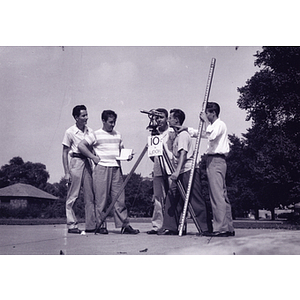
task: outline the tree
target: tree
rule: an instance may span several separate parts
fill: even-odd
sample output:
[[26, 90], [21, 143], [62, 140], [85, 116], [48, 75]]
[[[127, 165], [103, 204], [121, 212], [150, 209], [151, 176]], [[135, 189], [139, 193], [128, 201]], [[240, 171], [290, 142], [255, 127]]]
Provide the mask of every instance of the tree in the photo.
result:
[[14, 157], [8, 162], [10, 163], [1, 167], [0, 172], [0, 186], [1, 188], [12, 184], [19, 183], [29, 184], [38, 188], [43, 189], [46, 185], [47, 181], [50, 177], [45, 165], [40, 163], [36, 163], [28, 162], [24, 163], [23, 159], [20, 157]]
[[230, 201], [232, 205], [233, 213], [233, 217], [245, 217], [249, 213], [251, 208], [258, 211], [259, 205], [258, 200], [255, 196], [251, 179], [253, 175], [252, 163], [252, 154], [246, 146], [244, 138], [240, 139], [234, 135], [229, 135], [229, 139], [231, 144], [230, 152], [227, 158], [227, 167], [226, 180], [228, 195]]
[[[40, 205], [33, 207], [32, 205], [28, 208], [13, 210], [5, 207], [1, 207], [2, 213], [1, 211], [1, 216], [22, 218], [27, 217], [38, 217], [42, 216], [47, 218], [58, 217], [65, 217], [65, 201], [67, 193], [67, 188], [66, 181], [63, 179], [58, 183], [51, 184], [47, 182], [49, 175], [44, 164], [28, 162], [25, 163], [21, 157], [14, 157], [8, 162], [10, 163], [1, 167], [0, 172], [0, 186], [1, 188], [12, 184], [21, 183], [32, 185], [59, 198], [60, 199], [52, 201], [47, 205]], [[75, 208], [76, 212], [80, 217], [84, 216], [84, 206], [82, 194], [79, 200], [78, 200]]]
[[245, 149], [247, 166], [251, 180], [245, 182], [246, 188], [250, 188], [256, 203], [262, 208], [270, 209], [274, 220], [274, 209], [280, 205], [286, 206], [299, 200], [300, 179], [300, 129], [300, 47], [263, 47], [263, 51], [256, 54], [255, 64], [262, 69], [246, 82], [246, 86], [238, 89], [240, 96], [237, 103], [240, 108], [247, 111], [247, 120], [252, 120], [252, 126], [244, 136]]
[[153, 194], [152, 181], [148, 180], [144, 180], [140, 174], [133, 173], [125, 188], [125, 203], [128, 210], [129, 216], [144, 217], [149, 217], [152, 215], [153, 207], [152, 196]]

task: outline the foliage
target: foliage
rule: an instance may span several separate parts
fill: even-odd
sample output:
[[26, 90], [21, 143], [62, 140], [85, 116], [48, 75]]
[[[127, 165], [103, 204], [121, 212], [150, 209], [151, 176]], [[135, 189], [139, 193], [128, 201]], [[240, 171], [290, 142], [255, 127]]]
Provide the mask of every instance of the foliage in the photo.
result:
[[152, 198], [153, 192], [152, 181], [148, 180], [144, 180], [140, 174], [133, 173], [132, 177], [131, 177], [126, 186], [125, 191], [125, 203], [130, 217], [148, 217], [152, 216], [153, 206]]
[[17, 183], [22, 183], [31, 185], [41, 189], [45, 186], [49, 178], [49, 174], [46, 170], [45, 164], [28, 162], [24, 163], [23, 159], [20, 157], [14, 157], [8, 162], [10, 163], [1, 167], [0, 172], [0, 188], [8, 186]]
[[[251, 193], [250, 205], [271, 210], [274, 218], [274, 209], [280, 205], [286, 206], [295, 202], [299, 202], [300, 176], [300, 103], [300, 47], [263, 47], [263, 51], [255, 55], [257, 58], [254, 64], [263, 68], [251, 78], [244, 87], [238, 89], [241, 95], [238, 101], [238, 106], [247, 111], [247, 119], [252, 121], [252, 126], [240, 141], [232, 137], [233, 148], [231, 152], [231, 166], [241, 178], [245, 189]], [[236, 185], [241, 201], [245, 203], [246, 195], [242, 195], [236, 176], [231, 176], [232, 180]], [[235, 157], [241, 155], [242, 165], [240, 169], [236, 166]], [[239, 146], [244, 149], [241, 153], [238, 148]]]
[[[18, 183], [28, 184], [36, 187], [59, 198], [58, 200], [49, 202], [49, 205], [41, 204], [31, 204], [24, 208], [11, 208], [4, 206], [0, 206], [0, 217], [25, 218], [35, 218], [39, 217], [48, 218], [52, 218], [65, 217], [65, 201], [67, 193], [67, 188], [66, 181], [63, 179], [58, 183], [51, 184], [46, 181], [49, 179], [49, 174], [44, 164], [28, 162], [25, 163], [21, 157], [14, 157], [8, 162], [10, 163], [1, 167], [0, 172], [0, 188]], [[75, 205], [75, 211], [80, 217], [84, 216], [84, 211], [82, 214], [82, 206], [83, 198], [82, 195]]]
[[[0, 217], [5, 218], [16, 218], [20, 219], [35, 218], [56, 218], [65, 217], [65, 207], [64, 203], [58, 200], [54, 201], [53, 201], [49, 204], [31, 203], [26, 207], [12, 208], [8, 206], [1, 206], [0, 204]], [[56, 208], [60, 206], [60, 209]]]
[[[4, 206], [0, 206], [0, 217], [27, 218], [37, 217], [52, 218], [56, 218], [65, 217], [65, 203], [68, 189], [66, 180], [63, 178], [58, 182], [51, 184], [47, 182], [49, 175], [44, 164], [39, 163], [25, 162], [21, 157], [14, 157], [8, 163], [0, 168], [0, 188], [17, 183], [23, 183], [32, 185], [42, 190], [59, 198], [57, 201], [52, 201], [49, 205], [36, 207], [32, 205], [25, 208], [12, 209]], [[135, 174], [135, 172], [129, 181], [125, 189], [126, 200], [125, 200], [130, 217], [151, 217], [153, 208], [152, 197], [152, 181], [143, 179], [140, 174]], [[80, 218], [85, 218], [85, 208], [82, 189], [79, 196], [73, 208], [76, 215]]]

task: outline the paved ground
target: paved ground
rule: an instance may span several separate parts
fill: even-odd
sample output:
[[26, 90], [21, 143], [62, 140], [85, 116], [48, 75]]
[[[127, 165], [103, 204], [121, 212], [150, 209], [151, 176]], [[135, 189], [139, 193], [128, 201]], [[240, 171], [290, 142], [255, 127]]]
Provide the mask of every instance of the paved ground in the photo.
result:
[[[165, 236], [147, 235], [146, 231], [150, 229], [151, 225], [150, 222], [138, 222], [132, 223], [132, 227], [140, 229], [140, 234], [136, 235], [121, 235], [120, 230], [114, 228], [114, 223], [110, 222], [108, 224], [109, 235], [96, 235], [89, 233], [85, 235], [80, 235], [68, 234], [66, 225], [62, 224], [54, 225], [0, 225], [0, 255], [58, 255], [60, 254], [71, 255], [163, 255], [167, 254], [174, 255], [296, 255], [300, 254], [300, 230], [264, 229], [236, 229], [236, 236], [224, 238], [219, 237], [210, 238], [197, 236], [197, 231], [193, 223], [188, 224], [188, 234], [182, 237], [176, 236]], [[80, 228], [84, 230], [84, 224], [80, 224]]]

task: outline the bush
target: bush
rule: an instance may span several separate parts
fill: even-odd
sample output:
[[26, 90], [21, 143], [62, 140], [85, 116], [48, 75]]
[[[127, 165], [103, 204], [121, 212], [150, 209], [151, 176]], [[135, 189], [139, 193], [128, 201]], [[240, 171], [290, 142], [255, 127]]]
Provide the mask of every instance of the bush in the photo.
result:
[[12, 208], [8, 206], [0, 206], [0, 218], [15, 218], [19, 219], [38, 218], [56, 218], [65, 217], [65, 202], [60, 200], [56, 200], [49, 204], [31, 203], [26, 207]]
[[30, 207], [31, 206], [23, 208], [22, 207], [18, 208], [2, 207], [0, 209], [0, 217], [7, 218], [16, 218], [20, 219], [29, 218], [34, 218], [41, 217], [41, 210], [38, 208], [34, 206]]
[[61, 218], [66, 216], [65, 205], [65, 201], [60, 200], [56, 200], [54, 201], [44, 209], [43, 214], [44, 214], [44, 218]]

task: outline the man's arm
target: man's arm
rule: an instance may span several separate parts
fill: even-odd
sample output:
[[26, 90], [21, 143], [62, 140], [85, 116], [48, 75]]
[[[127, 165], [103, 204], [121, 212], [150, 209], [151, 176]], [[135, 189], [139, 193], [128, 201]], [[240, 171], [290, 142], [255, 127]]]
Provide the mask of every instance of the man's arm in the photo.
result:
[[178, 179], [180, 172], [181, 169], [183, 165], [186, 161], [187, 157], [187, 151], [186, 151], [182, 149], [182, 151], [181, 149], [179, 153], [180, 155], [178, 161], [178, 163], [176, 169], [172, 175], [170, 176], [171, 180], [176, 181]]
[[64, 179], [66, 179], [68, 183], [69, 183], [71, 179], [69, 167], [69, 161], [68, 156], [70, 149], [70, 148], [65, 145], [63, 145], [62, 158], [63, 165], [64, 171], [65, 174]]
[[79, 143], [78, 148], [82, 154], [91, 159], [96, 164], [98, 164], [100, 160], [100, 158], [92, 153], [89, 149], [89, 145], [87, 141], [85, 140], [83, 140]]
[[[198, 134], [198, 129], [195, 129], [191, 127], [181, 126], [176, 126], [178, 130], [177, 132], [179, 133], [183, 131], [187, 131], [192, 138], [197, 138]], [[206, 128], [207, 126], [205, 122], [204, 123], [204, 124], [201, 135], [202, 138], [207, 138], [206, 132]]]

